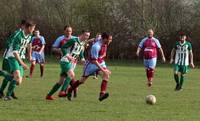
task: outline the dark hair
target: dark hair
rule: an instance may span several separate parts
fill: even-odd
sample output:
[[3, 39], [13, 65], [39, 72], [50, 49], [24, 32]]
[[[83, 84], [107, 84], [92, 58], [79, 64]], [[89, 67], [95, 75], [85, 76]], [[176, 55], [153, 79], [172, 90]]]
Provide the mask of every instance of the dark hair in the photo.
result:
[[111, 34], [107, 32], [103, 32], [101, 35], [102, 39], [108, 39], [111, 35]]
[[64, 28], [65, 31], [67, 28], [73, 28], [69, 25], [65, 25]]
[[26, 24], [26, 20], [24, 19], [21, 20], [21, 25], [25, 25]]
[[87, 30], [82, 30], [81, 32], [82, 34], [87, 32], [91, 32], [90, 31], [86, 29]]
[[186, 33], [182, 31], [178, 33], [180, 34], [178, 35], [182, 36], [186, 36]]
[[26, 28], [31, 27], [36, 25], [33, 21], [29, 20], [27, 20], [25, 24], [25, 26]]
[[39, 31], [38, 27], [37, 29], [36, 27], [34, 31]]

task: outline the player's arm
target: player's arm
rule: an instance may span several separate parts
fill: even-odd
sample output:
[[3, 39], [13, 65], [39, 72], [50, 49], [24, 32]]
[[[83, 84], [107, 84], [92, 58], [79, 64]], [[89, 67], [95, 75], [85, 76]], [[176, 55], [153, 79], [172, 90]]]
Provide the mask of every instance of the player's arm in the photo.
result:
[[136, 53], [136, 54], [139, 58], [139, 55], [142, 49], [139, 47], [138, 46]]
[[195, 66], [193, 62], [193, 53], [191, 49], [189, 53], [190, 63], [190, 67], [192, 68], [196, 67]]
[[152, 39], [154, 39], [156, 44], [161, 56], [163, 62], [165, 62], [166, 61], [165, 57], [164, 52], [158, 39], [154, 38]]
[[43, 44], [39, 52], [40, 54], [44, 51], [45, 45]]
[[74, 62], [76, 60], [68, 53], [67, 49], [73, 45], [75, 45], [73, 44], [77, 41], [74, 39], [70, 39], [69, 41], [64, 44], [61, 48], [61, 50], [62, 54], [66, 56], [71, 62]]
[[90, 38], [92, 39], [89, 39], [85, 42], [88, 43], [96, 41], [95, 40], [95, 38]]
[[61, 48], [53, 47], [52, 48], [52, 52], [57, 53], [55, 54], [60, 54], [61, 52]]
[[16, 59], [25, 70], [29, 68], [28, 67], [22, 60], [19, 55], [18, 51], [14, 51], [13, 54], [14, 55]]
[[21, 31], [21, 29], [17, 29], [17, 30], [13, 32], [10, 36], [10, 38], [17, 37], [17, 35], [19, 35]]
[[172, 64], [174, 60], [175, 52], [176, 52], [174, 47], [171, 52], [170, 59], [170, 64]]
[[52, 46], [52, 52], [57, 54], [61, 54], [61, 48], [58, 46], [60, 46], [60, 42], [62, 38], [60, 37], [58, 37], [55, 41]]
[[46, 44], [44, 38], [45, 37], [41, 37], [42, 45], [42, 47], [41, 47], [39, 52], [40, 54], [44, 51], [45, 45]]
[[99, 63], [97, 60], [92, 60], [92, 63], [96, 65], [100, 70], [101, 71], [106, 74], [111, 74], [111, 73], [108, 69], [104, 69]]
[[69, 41], [64, 44], [61, 48], [61, 50], [64, 56], [65, 54], [66, 56], [67, 50], [70, 46], [74, 45], [75, 41], [74, 39], [70, 39]]
[[159, 48], [159, 51], [161, 55], [163, 63], [164, 62], [166, 61], [164, 53], [162, 48]]
[[189, 53], [190, 65], [191, 68], [194, 68], [195, 66], [193, 62], [193, 55], [192, 46], [193, 45], [189, 44]]
[[19, 53], [20, 45], [21, 47], [20, 42], [20, 40], [16, 38], [14, 41], [15, 44], [13, 44], [13, 54], [16, 59], [24, 69], [28, 69], [28, 66], [24, 63], [20, 57]]
[[80, 57], [79, 55], [81, 62], [85, 63], [84, 51], [83, 49], [80, 53]]
[[147, 38], [143, 38], [145, 39], [142, 39], [138, 46], [136, 53], [137, 56], [139, 57], [141, 51], [144, 45], [144, 41], [145, 42]]
[[31, 42], [28, 46], [27, 51], [28, 49], [28, 58], [30, 62], [32, 59], [32, 44]]

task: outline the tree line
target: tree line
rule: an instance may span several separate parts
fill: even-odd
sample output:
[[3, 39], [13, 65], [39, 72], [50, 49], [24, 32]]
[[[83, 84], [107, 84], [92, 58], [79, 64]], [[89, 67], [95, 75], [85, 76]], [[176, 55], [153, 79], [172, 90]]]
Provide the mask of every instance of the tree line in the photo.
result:
[[113, 36], [113, 41], [108, 52], [108, 58], [115, 59], [132, 59], [136, 58], [135, 52], [139, 41], [145, 36], [147, 29], [151, 28], [155, 30], [155, 35], [160, 41], [163, 47], [166, 57], [169, 57], [173, 45], [178, 38], [178, 34], [181, 30], [188, 35], [188, 39], [193, 45], [194, 56], [196, 61], [200, 60], [200, 49], [198, 48], [200, 44], [200, 39], [199, 35], [200, 29], [200, 0], [0, 0], [0, 31], [1, 49], [3, 52], [3, 45], [10, 33], [14, 31], [21, 19], [33, 19], [37, 24], [37, 26], [41, 33], [46, 39], [46, 52], [50, 54], [51, 45], [56, 38], [63, 33], [63, 27], [66, 25], [71, 25], [76, 36], [81, 30], [86, 29], [91, 30], [93, 38], [96, 33], [107, 31], [111, 32]]

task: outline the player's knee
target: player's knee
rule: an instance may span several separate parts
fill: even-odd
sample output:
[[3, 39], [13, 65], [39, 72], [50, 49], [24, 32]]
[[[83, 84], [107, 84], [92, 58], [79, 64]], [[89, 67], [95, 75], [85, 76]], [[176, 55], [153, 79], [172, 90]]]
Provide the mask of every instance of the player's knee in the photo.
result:
[[22, 77], [18, 77], [20, 78], [16, 79], [16, 83], [17, 85], [21, 85], [22, 81]]
[[64, 83], [65, 79], [65, 77], [63, 76], [61, 76], [59, 81], [58, 84], [61, 85]]
[[174, 74], [177, 75], [178, 75], [178, 71], [174, 71]]
[[20, 75], [14, 75], [14, 79], [18, 82], [20, 81]]
[[31, 64], [35, 66], [36, 64], [35, 60], [34, 62], [33, 60]]
[[63, 85], [64, 83], [64, 81], [59, 81], [58, 83], [59, 85]]
[[109, 80], [109, 76], [110, 75], [107, 74], [103, 75], [103, 80]]
[[154, 72], [154, 68], [149, 68], [149, 71], [153, 73]]
[[84, 84], [86, 82], [84, 81], [79, 81], [80, 84]]
[[185, 74], [181, 73], [181, 76], [185, 76]]
[[68, 72], [68, 76], [72, 79], [76, 78], [75, 77], [75, 74], [72, 70]]
[[84, 84], [87, 79], [87, 77], [82, 77], [79, 81], [80, 84]]

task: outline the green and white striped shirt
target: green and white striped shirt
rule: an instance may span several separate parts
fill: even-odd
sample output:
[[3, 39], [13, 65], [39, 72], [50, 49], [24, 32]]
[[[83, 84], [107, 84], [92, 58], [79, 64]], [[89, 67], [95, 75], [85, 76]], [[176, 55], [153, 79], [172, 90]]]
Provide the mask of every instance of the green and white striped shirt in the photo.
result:
[[178, 41], [177, 41], [174, 47], [176, 53], [175, 56], [175, 64], [181, 65], [184, 66], [188, 66], [189, 64], [189, 53], [192, 49], [192, 46], [190, 42], [186, 41], [183, 43], [182, 43]]
[[74, 58], [77, 59], [80, 57], [81, 61], [83, 59], [84, 61], [84, 53], [83, 55], [84, 51], [84, 47], [85, 43], [84, 41], [80, 41], [79, 38], [73, 38], [69, 40], [61, 47], [61, 48], [63, 55], [63, 56], [60, 61], [69, 62], [69, 61], [66, 56], [69, 54]]
[[13, 52], [18, 52], [20, 56], [21, 59], [25, 59], [26, 49], [28, 45], [29, 44], [30, 44], [32, 36], [30, 35], [32, 34], [30, 34], [26, 36], [25, 37], [24, 31], [18, 31], [17, 34], [16, 32], [14, 37], [13, 35], [7, 43], [7, 48], [4, 54], [4, 58], [14, 57]]

